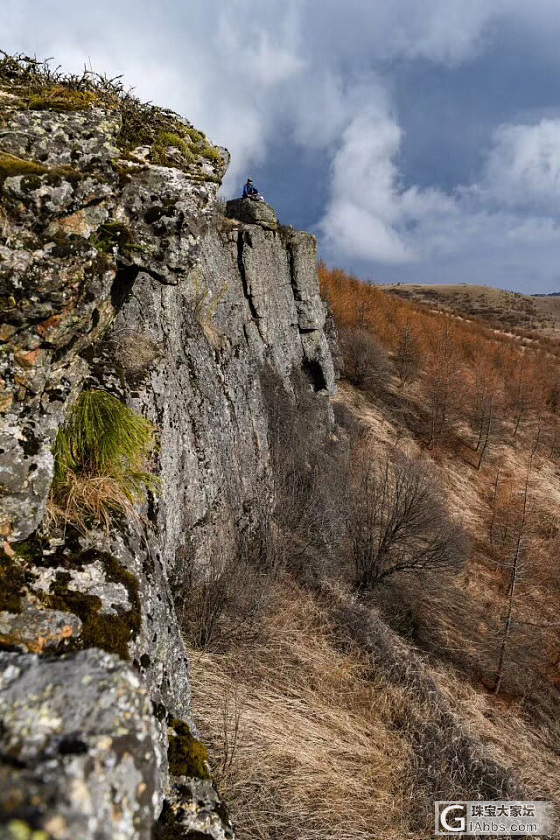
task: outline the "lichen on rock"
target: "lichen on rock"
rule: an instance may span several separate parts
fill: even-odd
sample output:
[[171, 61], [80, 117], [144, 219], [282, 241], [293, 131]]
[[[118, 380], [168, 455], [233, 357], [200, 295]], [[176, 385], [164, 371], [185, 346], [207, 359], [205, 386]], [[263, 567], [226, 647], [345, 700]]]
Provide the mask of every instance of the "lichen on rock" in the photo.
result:
[[[140, 103], [122, 89], [84, 77], [63, 78], [40, 64], [0, 57], [0, 156], [2, 211], [0, 218], [0, 535], [5, 548], [0, 556], [0, 812], [0, 832], [44, 832], [58, 840], [147, 840], [152, 837], [232, 839], [234, 830], [211, 780], [204, 745], [199, 742], [190, 701], [189, 667], [177, 612], [184, 609], [185, 580], [208, 569], [217, 557], [228, 563], [236, 558], [240, 539], [258, 538], [275, 502], [266, 401], [259, 372], [268, 365], [289, 395], [294, 371], [303, 371], [322, 434], [329, 436], [332, 420], [329, 396], [335, 389], [334, 369], [325, 332], [326, 309], [318, 292], [315, 238], [279, 225], [272, 209], [262, 202], [226, 221], [216, 193], [230, 157], [190, 124], [169, 111]], [[158, 476], [158, 492], [139, 493], [101, 529], [93, 515], [78, 527], [45, 514], [60, 453], [57, 438], [87, 393], [102, 392], [158, 432], [158, 444], [150, 454], [149, 472]]]

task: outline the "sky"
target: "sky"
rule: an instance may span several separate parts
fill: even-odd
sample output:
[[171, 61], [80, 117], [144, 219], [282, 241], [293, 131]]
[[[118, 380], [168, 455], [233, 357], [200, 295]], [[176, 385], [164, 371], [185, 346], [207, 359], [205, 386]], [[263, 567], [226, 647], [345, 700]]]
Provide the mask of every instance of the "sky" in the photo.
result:
[[560, 0], [157, 0], [98, 0], [90, 4], [71, 0], [1, 0], [0, 48], [54, 59], [66, 71], [80, 71], [85, 65], [110, 76], [121, 75], [141, 98], [176, 110], [230, 151], [233, 158], [221, 192], [226, 198], [238, 194], [248, 175], [276, 210], [281, 222], [312, 231], [318, 238], [320, 255], [328, 262], [374, 282], [479, 283], [530, 293], [560, 292]]

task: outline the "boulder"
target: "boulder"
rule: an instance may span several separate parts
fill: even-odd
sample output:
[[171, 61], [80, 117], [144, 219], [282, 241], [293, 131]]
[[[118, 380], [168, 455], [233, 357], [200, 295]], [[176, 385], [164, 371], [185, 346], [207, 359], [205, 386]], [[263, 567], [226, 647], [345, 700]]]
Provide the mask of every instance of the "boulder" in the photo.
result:
[[228, 201], [226, 207], [226, 214], [229, 218], [233, 218], [249, 224], [256, 224], [268, 230], [278, 230], [278, 222], [273, 208], [264, 201], [258, 201], [242, 198]]
[[32, 654], [0, 653], [0, 834], [0, 838], [27, 836], [55, 837], [59, 840], [149, 840], [155, 815], [161, 806], [161, 752], [150, 700], [138, 677], [115, 656], [98, 650], [88, 650], [50, 660]]

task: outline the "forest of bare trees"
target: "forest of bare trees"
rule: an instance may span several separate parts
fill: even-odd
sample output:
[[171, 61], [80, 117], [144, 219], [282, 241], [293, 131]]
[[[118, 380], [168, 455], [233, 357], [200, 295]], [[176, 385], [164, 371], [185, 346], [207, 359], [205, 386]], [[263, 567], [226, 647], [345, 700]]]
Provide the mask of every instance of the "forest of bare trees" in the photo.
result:
[[[355, 503], [352, 548], [357, 588], [379, 591], [391, 617], [408, 615], [421, 644], [444, 654], [495, 693], [519, 697], [548, 714], [556, 702], [556, 686], [560, 681], [558, 530], [560, 407], [558, 397], [560, 374], [560, 341], [524, 346], [514, 337], [472, 320], [465, 320], [399, 299], [340, 271], [319, 267], [323, 295], [329, 302], [341, 334], [346, 378], [364, 393], [382, 416], [391, 418], [398, 430], [396, 437], [411, 442], [422, 453], [411, 460], [395, 453], [362, 461], [354, 480], [360, 487]], [[418, 581], [428, 574], [432, 595], [427, 597]], [[403, 509], [411, 517], [415, 527], [400, 526]], [[389, 594], [383, 582], [394, 588], [394, 598]], [[428, 480], [430, 460], [436, 469]], [[375, 351], [367, 356], [368, 340]], [[470, 550], [466, 549], [465, 534], [470, 538]], [[411, 507], [403, 503], [410, 495]]]

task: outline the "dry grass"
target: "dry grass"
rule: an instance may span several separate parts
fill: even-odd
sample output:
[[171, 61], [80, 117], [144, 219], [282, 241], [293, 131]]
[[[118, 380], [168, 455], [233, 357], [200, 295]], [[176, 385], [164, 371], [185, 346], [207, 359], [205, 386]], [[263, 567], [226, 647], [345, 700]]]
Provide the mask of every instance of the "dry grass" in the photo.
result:
[[533, 726], [526, 716], [522, 707], [514, 702], [479, 691], [448, 668], [439, 665], [432, 668], [432, 673], [442, 694], [461, 717], [470, 731], [479, 737], [496, 760], [505, 767], [514, 769], [531, 797], [549, 799], [560, 803], [560, 781], [558, 752], [549, 744], [555, 735], [545, 728]]
[[90, 523], [97, 523], [107, 535], [115, 515], [121, 515], [130, 519], [134, 514], [134, 499], [123, 488], [121, 478], [108, 475], [87, 475], [68, 472], [63, 480], [59, 482], [56, 496], [51, 494], [47, 507], [47, 514], [52, 525], [56, 528], [62, 527], [66, 524], [73, 524], [83, 535], [88, 532]]
[[221, 655], [191, 651], [193, 702], [202, 734], [209, 745], [220, 792], [229, 804], [240, 840], [341, 840], [370, 840], [375, 837], [398, 840], [411, 836], [407, 822], [411, 794], [410, 769], [410, 747], [392, 725], [393, 695], [374, 678], [366, 658], [356, 648], [343, 652], [336, 645], [335, 631], [311, 595], [286, 582], [277, 588], [275, 604], [263, 621], [261, 641], [250, 647], [236, 647]]
[[149, 370], [162, 355], [162, 347], [147, 335], [131, 328], [124, 328], [112, 331], [109, 343], [118, 364], [125, 375], [134, 378], [141, 377], [146, 374]]

